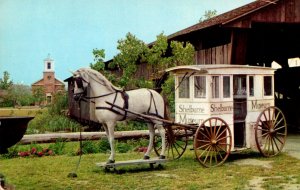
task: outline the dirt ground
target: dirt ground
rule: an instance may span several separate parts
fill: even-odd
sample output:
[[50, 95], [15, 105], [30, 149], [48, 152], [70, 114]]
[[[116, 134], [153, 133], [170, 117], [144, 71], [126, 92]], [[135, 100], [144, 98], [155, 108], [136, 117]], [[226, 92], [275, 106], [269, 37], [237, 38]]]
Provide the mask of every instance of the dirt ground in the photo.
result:
[[[287, 138], [283, 151], [291, 156], [296, 158], [300, 160], [300, 134], [291, 134], [287, 136]], [[262, 177], [255, 176], [249, 181], [249, 185], [244, 189], [247, 190], [263, 190], [262, 186], [264, 182], [268, 178], [282, 178], [282, 176]], [[235, 161], [235, 164], [242, 165], [254, 165], [266, 168], [272, 168], [272, 161], [262, 161], [255, 159], [241, 159], [243, 160], [239, 160]], [[300, 185], [299, 183], [298, 185], [292, 175], [291, 177], [291, 181], [287, 184], [283, 184], [285, 190], [293, 190], [300, 189]]]
[[288, 135], [286, 143], [283, 149], [283, 151], [288, 153], [290, 155], [300, 160], [300, 134], [290, 134], [292, 135]]

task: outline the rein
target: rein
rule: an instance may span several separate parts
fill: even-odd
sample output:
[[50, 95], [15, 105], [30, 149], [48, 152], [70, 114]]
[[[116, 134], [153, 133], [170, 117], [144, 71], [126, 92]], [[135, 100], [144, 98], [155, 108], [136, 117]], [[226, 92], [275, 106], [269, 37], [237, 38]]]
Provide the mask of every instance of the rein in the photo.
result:
[[[115, 92], [112, 92], [107, 94], [96, 96], [85, 96], [85, 94], [82, 98], [83, 100], [87, 100], [105, 97], [110, 95], [115, 94], [115, 95], [114, 99], [112, 103], [109, 103], [110, 107], [100, 106], [95, 107], [95, 109], [101, 109], [108, 110], [116, 114], [121, 115], [124, 117], [120, 120], [122, 121], [126, 119], [127, 117], [128, 111], [128, 103], [129, 97], [125, 90], [119, 90], [111, 86], [110, 88], [115, 90]], [[163, 117], [158, 114], [157, 106], [153, 95], [153, 93], [149, 90], [148, 90], [150, 94], [150, 100], [149, 107], [146, 114], [150, 115], [154, 115], [159, 117]], [[120, 93], [123, 100], [124, 101], [122, 109], [119, 108], [119, 106], [115, 105], [115, 103], [117, 99], [119, 93]], [[87, 83], [89, 85], [91, 84], [83, 78], [82, 77], [78, 77], [80, 78], [76, 79], [76, 83], [79, 83], [78, 87], [84, 88], [83, 87], [83, 82]], [[92, 80], [103, 86], [107, 86], [107, 85], [101, 82], [88, 74]], [[154, 106], [155, 112], [156, 113], [150, 113], [152, 106]], [[86, 90], [85, 88], [84, 90], [83, 95]], [[185, 78], [187, 74], [187, 72], [184, 77]]]
[[[127, 113], [126, 109], [128, 109], [128, 102], [129, 98], [128, 94], [124, 91], [117, 91], [113, 93], [117, 94], [115, 95], [113, 103], [111, 103], [111, 107], [106, 107], [100, 106], [102, 107], [97, 107], [94, 109], [103, 109], [111, 111], [119, 115], [123, 115], [123, 118], [120, 120], [122, 121], [126, 119], [127, 117]], [[124, 101], [123, 106], [123, 108], [124, 114], [123, 114], [120, 112], [114, 109], [115, 102], [117, 98], [119, 92], [120, 94], [121, 92], [121, 95]]]

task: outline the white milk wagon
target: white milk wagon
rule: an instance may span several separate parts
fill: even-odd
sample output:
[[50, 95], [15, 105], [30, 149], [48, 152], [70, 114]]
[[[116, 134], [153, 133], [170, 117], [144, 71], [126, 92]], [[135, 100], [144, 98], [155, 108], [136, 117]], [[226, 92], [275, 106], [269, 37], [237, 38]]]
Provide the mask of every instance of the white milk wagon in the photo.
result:
[[[166, 70], [175, 74], [175, 124], [183, 124], [192, 127], [182, 127], [185, 129], [191, 129], [194, 133], [194, 148], [197, 159], [203, 165], [207, 167], [217, 166], [223, 163], [231, 152], [246, 149], [258, 149], [262, 155], [268, 157], [276, 155], [281, 151], [285, 143], [287, 132], [287, 127], [284, 115], [281, 110], [274, 106], [274, 69], [265, 67], [260, 67], [244, 65], [191, 65], [187, 66], [178, 66]], [[182, 140], [178, 138], [181, 142], [177, 143], [173, 141], [173, 147], [172, 151], [178, 152], [179, 158], [187, 145], [182, 145]]]
[[[189, 65], [170, 68], [165, 71], [174, 73], [175, 79], [175, 121], [168, 120], [159, 114], [163, 108], [163, 101], [154, 100], [154, 96], [159, 97], [159, 93], [145, 89], [126, 92], [114, 86], [99, 72], [88, 69], [78, 69], [73, 76], [75, 86], [74, 95], [76, 99], [87, 101], [93, 100], [99, 118], [102, 119], [114, 117], [116, 121], [133, 117], [142, 119], [149, 123], [160, 123], [159, 128], [164, 137], [164, 133], [161, 129], [163, 122], [167, 139], [154, 136], [154, 129], [150, 135], [149, 148], [144, 157], [145, 161], [118, 163], [114, 162], [113, 135], [109, 136], [111, 147], [111, 155], [108, 162], [102, 166], [107, 167], [114, 167], [118, 164], [147, 163], [162, 163], [165, 159], [165, 146], [167, 150], [167, 159], [179, 159], [186, 149], [189, 137], [193, 136], [194, 142], [194, 150], [198, 161], [205, 167], [212, 167], [220, 165], [226, 160], [231, 152], [247, 149], [256, 149], [264, 156], [269, 157], [274, 156], [281, 152], [286, 140], [287, 130], [286, 120], [281, 110], [274, 106], [274, 69], [270, 68], [242, 65]], [[155, 160], [147, 160], [152, 146], [153, 138], [155, 151], [160, 157]], [[93, 91], [93, 96], [88, 96], [86, 92], [89, 86]], [[137, 112], [135, 109], [142, 105], [145, 111]], [[110, 114], [110, 117], [100, 118], [104, 116], [103, 113]], [[142, 97], [144, 101], [135, 101]], [[150, 101], [145, 101], [147, 96]], [[161, 140], [163, 146], [159, 144]]]

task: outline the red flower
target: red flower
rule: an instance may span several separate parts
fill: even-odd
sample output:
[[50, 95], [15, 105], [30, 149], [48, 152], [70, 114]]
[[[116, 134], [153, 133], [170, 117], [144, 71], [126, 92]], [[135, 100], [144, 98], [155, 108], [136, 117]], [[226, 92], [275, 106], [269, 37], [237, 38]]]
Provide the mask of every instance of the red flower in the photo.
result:
[[43, 152], [39, 152], [36, 154], [40, 157], [41, 157], [45, 154]]
[[31, 151], [29, 152], [32, 154], [36, 154], [37, 150], [35, 147], [32, 147]]

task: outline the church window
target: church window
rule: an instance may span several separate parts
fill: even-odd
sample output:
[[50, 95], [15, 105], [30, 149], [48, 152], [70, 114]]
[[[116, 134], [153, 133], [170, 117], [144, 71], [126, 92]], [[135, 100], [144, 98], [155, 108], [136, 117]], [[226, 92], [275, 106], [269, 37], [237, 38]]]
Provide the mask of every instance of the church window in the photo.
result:
[[47, 64], [47, 69], [51, 69], [51, 63], [49, 61]]

